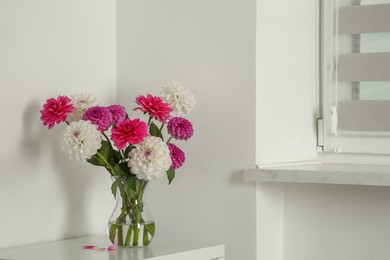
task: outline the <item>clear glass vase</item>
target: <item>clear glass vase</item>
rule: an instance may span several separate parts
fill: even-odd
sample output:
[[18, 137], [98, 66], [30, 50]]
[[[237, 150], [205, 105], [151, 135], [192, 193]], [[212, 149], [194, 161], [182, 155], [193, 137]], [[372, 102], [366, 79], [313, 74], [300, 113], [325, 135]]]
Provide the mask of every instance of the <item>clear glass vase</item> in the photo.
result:
[[116, 195], [116, 205], [108, 223], [108, 234], [112, 243], [118, 246], [127, 247], [137, 247], [148, 246], [154, 237], [155, 231], [155, 222], [145, 200], [147, 189], [149, 185], [149, 182], [144, 180], [136, 180], [136, 192], [128, 188], [125, 181], [121, 181], [117, 186]]

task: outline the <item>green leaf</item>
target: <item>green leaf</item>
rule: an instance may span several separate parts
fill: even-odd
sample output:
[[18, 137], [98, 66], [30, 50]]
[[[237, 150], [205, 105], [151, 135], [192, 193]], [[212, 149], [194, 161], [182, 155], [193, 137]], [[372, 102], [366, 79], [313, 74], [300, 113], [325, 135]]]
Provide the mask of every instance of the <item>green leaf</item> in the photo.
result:
[[114, 166], [114, 169], [116, 173], [120, 176], [126, 176], [131, 175], [130, 169], [127, 164], [127, 162], [121, 162], [123, 163], [119, 163]]
[[108, 162], [112, 151], [111, 147], [108, 141], [103, 140], [102, 142], [102, 146], [99, 150], [100, 153]]
[[105, 164], [101, 164], [101, 161], [99, 160], [99, 156], [96, 154], [94, 155], [89, 159], [86, 161], [94, 165], [99, 166], [105, 166]]
[[136, 191], [136, 180], [134, 174], [131, 173], [130, 169], [127, 164], [127, 162], [123, 162], [117, 164], [113, 167], [118, 176], [115, 182], [114, 183], [119, 180], [120, 180], [118, 184], [115, 185], [119, 185], [122, 184], [121, 188], [124, 188], [124, 185], [127, 189], [127, 193], [129, 194]]
[[116, 197], [116, 193], [121, 182], [121, 177], [117, 177], [113, 183], [112, 184], [111, 189], [112, 193], [114, 196], [115, 197]]
[[103, 160], [97, 153], [87, 160], [90, 163], [94, 165], [101, 166], [107, 166], [106, 160], [108, 162], [110, 162], [111, 152], [112, 150], [110, 144], [106, 141], [102, 141], [102, 145], [100, 149], [98, 151], [102, 156], [105, 159]]
[[171, 166], [167, 172], [167, 175], [169, 183], [167, 184], [171, 184], [171, 183], [173, 180], [175, 176], [175, 171]]
[[133, 175], [129, 176], [125, 176], [125, 178], [124, 176], [126, 185], [128, 187], [128, 191], [129, 193], [131, 192], [135, 192], [136, 190], [136, 182], [135, 178], [137, 178]]
[[122, 156], [120, 152], [114, 149], [113, 152], [113, 162], [111, 163], [115, 164], [119, 162], [122, 158]]
[[130, 144], [125, 150], [124, 153], [125, 158], [128, 158], [130, 152], [133, 147], [134, 146]]
[[150, 130], [149, 128], [150, 135], [157, 137], [159, 137], [163, 139], [162, 133], [161, 132], [159, 128], [152, 122], [150, 125]]

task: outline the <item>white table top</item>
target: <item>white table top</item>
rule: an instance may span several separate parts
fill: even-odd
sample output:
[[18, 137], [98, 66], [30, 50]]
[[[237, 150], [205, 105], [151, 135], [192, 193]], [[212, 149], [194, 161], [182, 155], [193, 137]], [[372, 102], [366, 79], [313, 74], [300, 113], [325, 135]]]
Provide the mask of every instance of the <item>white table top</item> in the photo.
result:
[[51, 242], [0, 250], [0, 260], [6, 259], [53, 260], [120, 260], [124, 259], [129, 260], [141, 260], [145, 259], [156, 260], [205, 260], [222, 258], [224, 255], [224, 245], [207, 245], [203, 243], [194, 243], [186, 242], [185, 239], [178, 244], [169, 243], [169, 241], [152, 241], [149, 247], [137, 248], [119, 248], [114, 251], [100, 251], [82, 248], [83, 245], [94, 245], [106, 248], [111, 244], [107, 236], [103, 234]]

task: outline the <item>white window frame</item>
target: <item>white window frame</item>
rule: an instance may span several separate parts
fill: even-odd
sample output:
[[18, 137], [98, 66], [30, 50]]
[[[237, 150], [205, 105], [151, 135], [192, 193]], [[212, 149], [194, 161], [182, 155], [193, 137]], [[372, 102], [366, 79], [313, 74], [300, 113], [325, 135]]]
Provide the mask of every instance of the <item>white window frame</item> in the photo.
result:
[[338, 12], [337, 7], [338, 0], [321, 0], [322, 17], [321, 22], [321, 60], [320, 64], [321, 70], [321, 87], [322, 115], [323, 121], [319, 127], [323, 127], [323, 132], [319, 129], [324, 135], [318, 137], [318, 144], [323, 145], [322, 150], [325, 153], [365, 154], [378, 155], [390, 155], [390, 132], [374, 132], [352, 131], [343, 131], [337, 130], [337, 113], [334, 113], [334, 110], [337, 106], [337, 73], [336, 69], [337, 59], [338, 38], [337, 34], [337, 22]]

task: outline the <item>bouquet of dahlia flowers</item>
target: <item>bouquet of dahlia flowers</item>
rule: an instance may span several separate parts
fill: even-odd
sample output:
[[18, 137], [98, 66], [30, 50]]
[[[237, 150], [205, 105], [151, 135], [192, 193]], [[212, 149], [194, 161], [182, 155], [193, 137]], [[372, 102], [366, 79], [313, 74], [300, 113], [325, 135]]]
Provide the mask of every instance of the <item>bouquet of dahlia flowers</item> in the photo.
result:
[[[128, 228], [127, 233], [133, 233], [132, 237], [122, 237], [123, 230], [119, 226], [126, 221], [138, 224], [144, 222], [141, 215], [142, 205], [133, 201], [142, 197], [147, 182], [166, 175], [170, 184], [175, 176], [175, 170], [181, 167], [185, 160], [185, 154], [180, 148], [170, 141], [175, 140], [187, 140], [193, 136], [193, 127], [190, 121], [183, 117], [195, 107], [195, 97], [190, 91], [179, 83], [172, 81], [164, 85], [159, 96], [149, 95], [136, 97], [135, 101], [137, 105], [133, 110], [142, 112], [148, 116], [147, 122], [137, 118], [130, 117], [123, 106], [116, 104], [108, 106], [100, 106], [94, 97], [89, 94], [79, 94], [48, 99], [40, 112], [43, 123], [50, 129], [56, 124], [65, 123], [67, 124], [63, 133], [62, 147], [72, 160], [86, 161], [94, 165], [104, 167], [113, 178], [112, 191], [115, 197], [118, 190], [123, 201], [121, 214], [111, 226], [109, 231], [112, 242], [121, 245], [138, 246], [138, 237], [134, 237], [137, 232], [138, 227]], [[152, 226], [145, 226], [143, 245], [147, 245], [154, 234], [154, 222]], [[133, 204], [138, 204], [138, 209]]]

